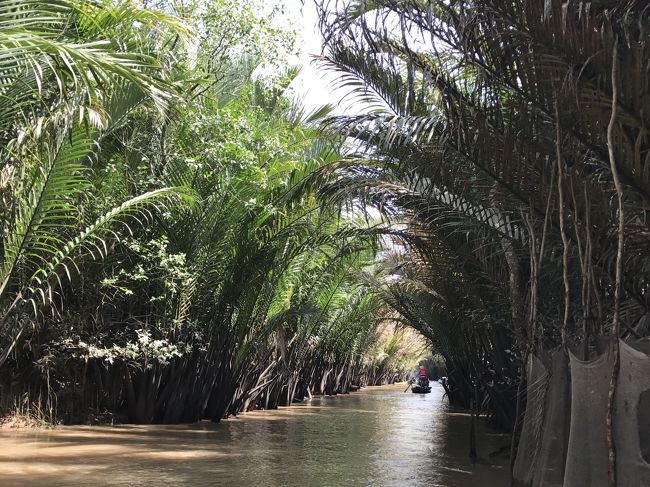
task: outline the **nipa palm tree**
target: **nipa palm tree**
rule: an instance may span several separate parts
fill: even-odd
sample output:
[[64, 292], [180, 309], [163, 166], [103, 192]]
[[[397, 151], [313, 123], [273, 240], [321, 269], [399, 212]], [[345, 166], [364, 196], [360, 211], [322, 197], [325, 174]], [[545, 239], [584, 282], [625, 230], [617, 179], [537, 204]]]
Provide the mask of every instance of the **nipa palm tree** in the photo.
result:
[[[150, 215], [148, 208], [171, 203], [174, 198], [187, 193], [179, 188], [161, 188], [128, 199], [90, 221], [83, 220], [77, 204], [92, 187], [91, 163], [100, 137], [120, 122], [120, 116], [138, 104], [152, 102], [160, 109], [175, 95], [172, 87], [159, 78], [160, 65], [148, 36], [163, 35], [171, 28], [181, 33], [181, 26], [162, 14], [123, 3], [101, 2], [24, 2], [2, 1], [0, 5], [0, 47], [2, 51], [0, 93], [0, 162], [3, 186], [2, 231], [2, 251], [0, 257], [0, 327], [3, 337], [0, 353], [0, 366], [4, 363], [22, 336], [29, 332], [42, 312], [55, 310], [57, 292], [63, 279], [71, 279], [83, 262], [104, 257], [119, 234], [130, 231], [129, 226]], [[122, 42], [115, 41], [118, 32]]]

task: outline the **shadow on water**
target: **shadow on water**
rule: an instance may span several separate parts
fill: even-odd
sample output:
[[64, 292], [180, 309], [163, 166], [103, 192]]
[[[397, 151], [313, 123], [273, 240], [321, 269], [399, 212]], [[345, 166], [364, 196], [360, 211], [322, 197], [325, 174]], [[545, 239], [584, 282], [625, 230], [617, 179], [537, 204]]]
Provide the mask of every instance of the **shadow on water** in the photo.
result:
[[[171, 426], [63, 427], [52, 430], [0, 431], [3, 447], [0, 451], [0, 486], [205, 486], [228, 485], [287, 486], [342, 486], [353, 485], [398, 486], [493, 487], [507, 485], [506, 460], [496, 465], [470, 465], [468, 457], [469, 417], [449, 411], [442, 397], [442, 389], [435, 384], [432, 393], [427, 395], [403, 393], [403, 385], [371, 388], [346, 396], [317, 398], [305, 404], [274, 411], [255, 412], [217, 424], [207, 423]], [[507, 444], [507, 436], [493, 432], [480, 431], [479, 452], [483, 457]]]

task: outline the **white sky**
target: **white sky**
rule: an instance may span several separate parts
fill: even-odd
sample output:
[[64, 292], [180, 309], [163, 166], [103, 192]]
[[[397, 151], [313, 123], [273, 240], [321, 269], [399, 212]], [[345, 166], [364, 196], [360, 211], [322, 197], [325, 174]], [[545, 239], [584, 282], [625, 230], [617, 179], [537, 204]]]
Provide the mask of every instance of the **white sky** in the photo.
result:
[[301, 99], [308, 112], [329, 103], [335, 107], [334, 114], [340, 114], [344, 113], [349, 114], [362, 112], [364, 108], [348, 100], [343, 100], [348, 91], [341, 89], [335, 89], [333, 86], [338, 78], [338, 75], [332, 72], [326, 72], [313, 61], [313, 56], [321, 55], [322, 39], [318, 26], [317, 12], [312, 0], [304, 0], [304, 4], [299, 0], [270, 0], [274, 1], [283, 1], [292, 18], [287, 20], [297, 27], [299, 37], [297, 44], [299, 51], [299, 56], [296, 62], [302, 69], [301, 73], [292, 84], [292, 89], [296, 92], [296, 97]]

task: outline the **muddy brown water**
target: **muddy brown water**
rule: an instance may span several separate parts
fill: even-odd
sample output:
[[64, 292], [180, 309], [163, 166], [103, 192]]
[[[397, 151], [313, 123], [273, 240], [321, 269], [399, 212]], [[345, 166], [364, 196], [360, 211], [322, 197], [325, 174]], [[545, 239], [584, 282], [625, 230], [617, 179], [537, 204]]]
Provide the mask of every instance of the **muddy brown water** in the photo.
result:
[[[505, 459], [492, 460], [495, 464], [470, 464], [468, 458], [469, 418], [448, 408], [440, 387], [435, 383], [432, 393], [427, 395], [404, 393], [404, 385], [370, 388], [345, 396], [316, 398], [307, 403], [277, 410], [253, 412], [215, 424], [206, 422], [190, 425], [160, 426], [69, 426], [46, 430], [0, 431], [0, 487], [114, 486], [146, 487], [251, 486], [390, 486], [501, 487], [509, 484]], [[483, 457], [507, 444], [507, 436], [481, 428], [479, 432], [479, 455]]]

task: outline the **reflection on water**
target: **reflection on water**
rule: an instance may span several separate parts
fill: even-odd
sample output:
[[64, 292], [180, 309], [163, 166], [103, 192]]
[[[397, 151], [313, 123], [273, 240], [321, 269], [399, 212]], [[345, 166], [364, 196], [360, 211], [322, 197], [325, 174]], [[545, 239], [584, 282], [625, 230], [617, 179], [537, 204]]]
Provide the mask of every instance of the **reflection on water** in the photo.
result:
[[[470, 465], [468, 459], [469, 417], [448, 411], [442, 396], [442, 389], [435, 383], [432, 393], [427, 395], [403, 393], [403, 386], [371, 388], [346, 396], [317, 398], [306, 404], [276, 411], [255, 412], [218, 424], [206, 423], [176, 426], [64, 427], [48, 431], [0, 431], [0, 486], [194, 486], [247, 485], [260, 486], [396, 486], [493, 487], [507, 485], [507, 468], [503, 465]], [[507, 444], [507, 439], [501, 434], [483, 432], [479, 439], [479, 455], [484, 457]]]

